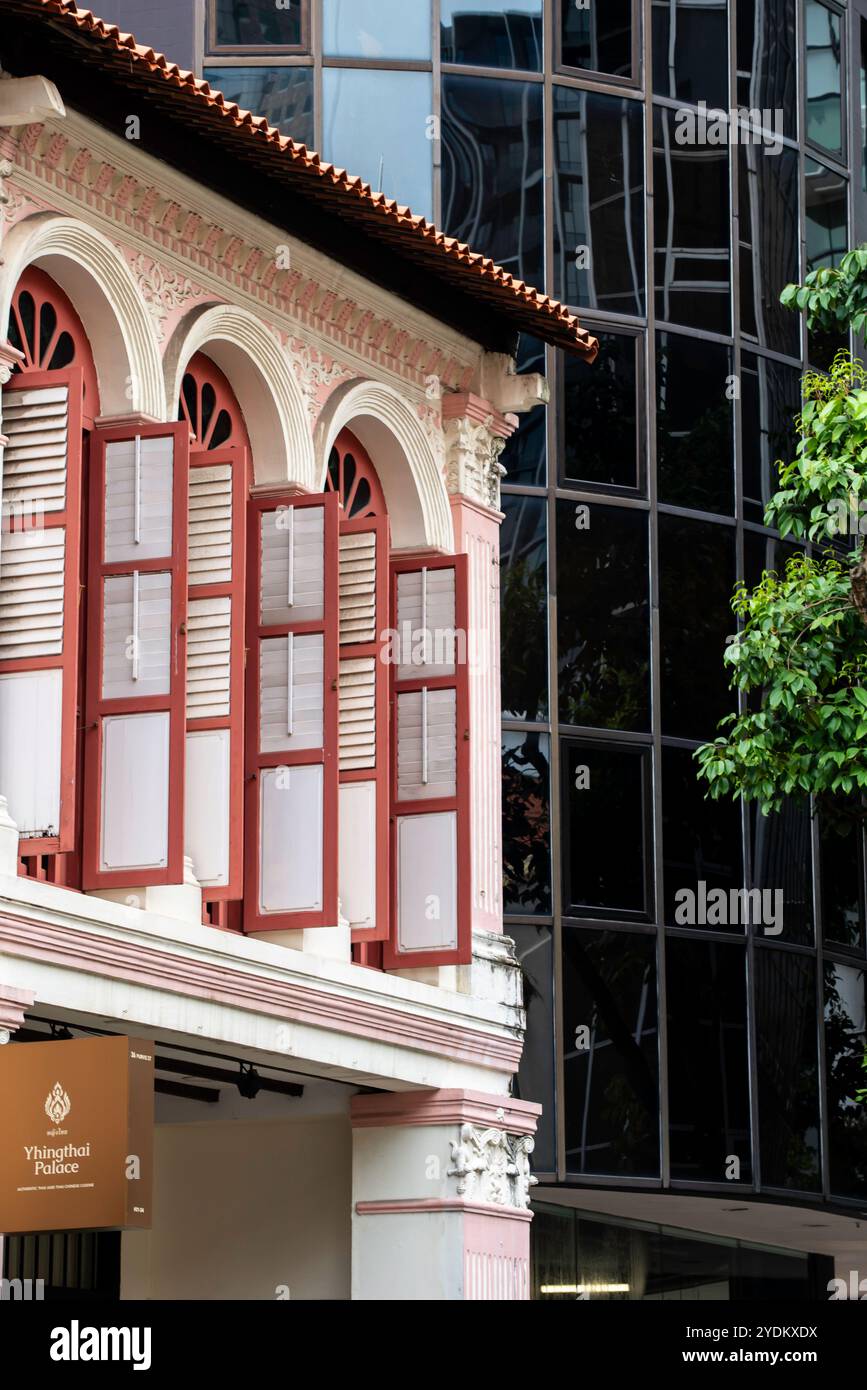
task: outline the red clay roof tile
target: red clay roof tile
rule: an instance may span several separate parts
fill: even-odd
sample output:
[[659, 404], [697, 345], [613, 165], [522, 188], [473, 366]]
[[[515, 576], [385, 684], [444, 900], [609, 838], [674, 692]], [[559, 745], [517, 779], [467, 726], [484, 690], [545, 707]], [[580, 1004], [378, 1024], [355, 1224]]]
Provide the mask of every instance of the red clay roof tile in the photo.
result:
[[[412, 256], [421, 252], [429, 265], [431, 255], [446, 258], [449, 263], [460, 268], [467, 292], [478, 295], [471, 280], [484, 281], [486, 302], [502, 310], [522, 310], [520, 328], [593, 361], [599, 347], [596, 339], [582, 327], [577, 317], [557, 301], [520, 281], [494, 262], [453, 237], [445, 235], [435, 225], [372, 188], [361, 179], [321, 160], [320, 156], [268, 124], [267, 119], [241, 109], [209, 85], [121, 31], [70, 0], [13, 0], [19, 9], [41, 14], [56, 27], [64, 24], [104, 46], [104, 57], [107, 63], [132, 56], [145, 79], [156, 73], [169, 85], [195, 101], [216, 120], [224, 120], [251, 139], [273, 146], [275, 159], [289, 158], [295, 170], [328, 182], [344, 197], [362, 203], [379, 222], [370, 229], [381, 233], [398, 231], [403, 251]], [[123, 74], [127, 82], [134, 73], [127, 68]]]

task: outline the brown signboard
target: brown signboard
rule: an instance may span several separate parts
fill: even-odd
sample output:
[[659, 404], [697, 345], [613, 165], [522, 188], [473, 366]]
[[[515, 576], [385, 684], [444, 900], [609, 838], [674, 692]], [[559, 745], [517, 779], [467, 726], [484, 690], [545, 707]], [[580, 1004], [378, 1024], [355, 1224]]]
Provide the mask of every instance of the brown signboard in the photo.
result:
[[82, 1229], [143, 1228], [151, 1225], [151, 1201], [154, 1101], [154, 1043], [119, 1036], [36, 1043], [10, 1043], [0, 1048], [0, 1234]]

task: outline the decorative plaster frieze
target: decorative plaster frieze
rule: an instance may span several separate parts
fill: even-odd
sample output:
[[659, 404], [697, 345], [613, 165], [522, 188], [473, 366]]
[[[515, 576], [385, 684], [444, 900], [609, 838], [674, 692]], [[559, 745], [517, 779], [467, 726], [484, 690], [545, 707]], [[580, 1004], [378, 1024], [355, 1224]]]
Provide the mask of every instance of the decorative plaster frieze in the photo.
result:
[[469, 1123], [461, 1125], [459, 1139], [450, 1141], [452, 1163], [447, 1176], [457, 1178], [456, 1190], [459, 1197], [490, 1204], [525, 1209], [530, 1206], [530, 1188], [538, 1182], [530, 1171], [529, 1156], [535, 1147], [531, 1135], [513, 1135], [497, 1128], [481, 1128]]
[[292, 368], [302, 390], [311, 428], [315, 426], [321, 409], [332, 389], [342, 381], [352, 378], [353, 372], [343, 364], [318, 352], [307, 343], [296, 338], [289, 338], [288, 343]]
[[[366, 368], [379, 367], [421, 390], [433, 374], [447, 391], [467, 391], [477, 369], [477, 354], [471, 345], [418, 310], [387, 298], [391, 311], [382, 312], [383, 297], [357, 275], [335, 265], [321, 253], [303, 244], [287, 246], [284, 233], [206, 188], [136, 152], [74, 112], [68, 112], [61, 132], [50, 123], [30, 125], [20, 134], [14, 155], [25, 198], [31, 190], [49, 206], [107, 224], [113, 240], [121, 234], [134, 261], [141, 253], [177, 278], [170, 287], [173, 293], [188, 271], [205, 293], [236, 301], [239, 294], [249, 298], [258, 312], [264, 305], [289, 333], [318, 336], [320, 358], [355, 359]], [[153, 290], [157, 316], [162, 325], [163, 286]], [[183, 269], [169, 270], [171, 261], [183, 263]]]
[[205, 291], [191, 282], [188, 278], [169, 269], [143, 253], [128, 257], [143, 300], [151, 315], [158, 341], [162, 342], [165, 338], [165, 321], [173, 311], [183, 309], [188, 302], [203, 298]]

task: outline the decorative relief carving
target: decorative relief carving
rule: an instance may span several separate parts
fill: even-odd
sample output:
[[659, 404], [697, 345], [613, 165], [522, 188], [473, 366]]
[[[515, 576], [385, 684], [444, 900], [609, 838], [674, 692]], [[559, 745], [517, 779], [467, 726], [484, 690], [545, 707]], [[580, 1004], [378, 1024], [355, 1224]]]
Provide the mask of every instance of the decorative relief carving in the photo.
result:
[[450, 1141], [452, 1165], [448, 1170], [448, 1176], [457, 1178], [457, 1195], [481, 1202], [525, 1209], [530, 1205], [530, 1188], [538, 1182], [531, 1174], [529, 1157], [534, 1147], [533, 1137], [512, 1135], [495, 1128], [482, 1129], [469, 1123], [461, 1125], [459, 1140]]
[[154, 319], [156, 336], [161, 343], [165, 336], [164, 322], [170, 313], [181, 308], [190, 300], [203, 297], [205, 291], [195, 285], [186, 277], [165, 268], [143, 253], [138, 253], [130, 262], [143, 299]]
[[315, 424], [325, 400], [331, 389], [342, 380], [352, 377], [353, 373], [344, 365], [310, 347], [310, 345], [295, 338], [289, 338], [292, 367], [302, 389], [311, 427]]
[[18, 215], [26, 203], [35, 204], [20, 188], [7, 186], [7, 180], [14, 174], [14, 165], [10, 160], [3, 158], [0, 162], [0, 221], [11, 222], [17, 219]]
[[498, 511], [500, 499], [500, 480], [506, 471], [499, 461], [507, 439], [492, 431], [493, 415], [480, 422], [465, 416], [450, 419], [445, 422], [446, 462], [446, 481], [449, 494], [458, 493]]

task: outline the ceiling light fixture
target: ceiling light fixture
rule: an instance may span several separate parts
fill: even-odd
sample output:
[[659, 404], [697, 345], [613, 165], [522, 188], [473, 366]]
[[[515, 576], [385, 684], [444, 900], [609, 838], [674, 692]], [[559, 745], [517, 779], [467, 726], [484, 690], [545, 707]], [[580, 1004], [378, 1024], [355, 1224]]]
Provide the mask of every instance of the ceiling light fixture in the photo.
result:
[[251, 1063], [241, 1062], [239, 1076], [236, 1083], [240, 1095], [247, 1099], [255, 1099], [261, 1088], [261, 1078]]

